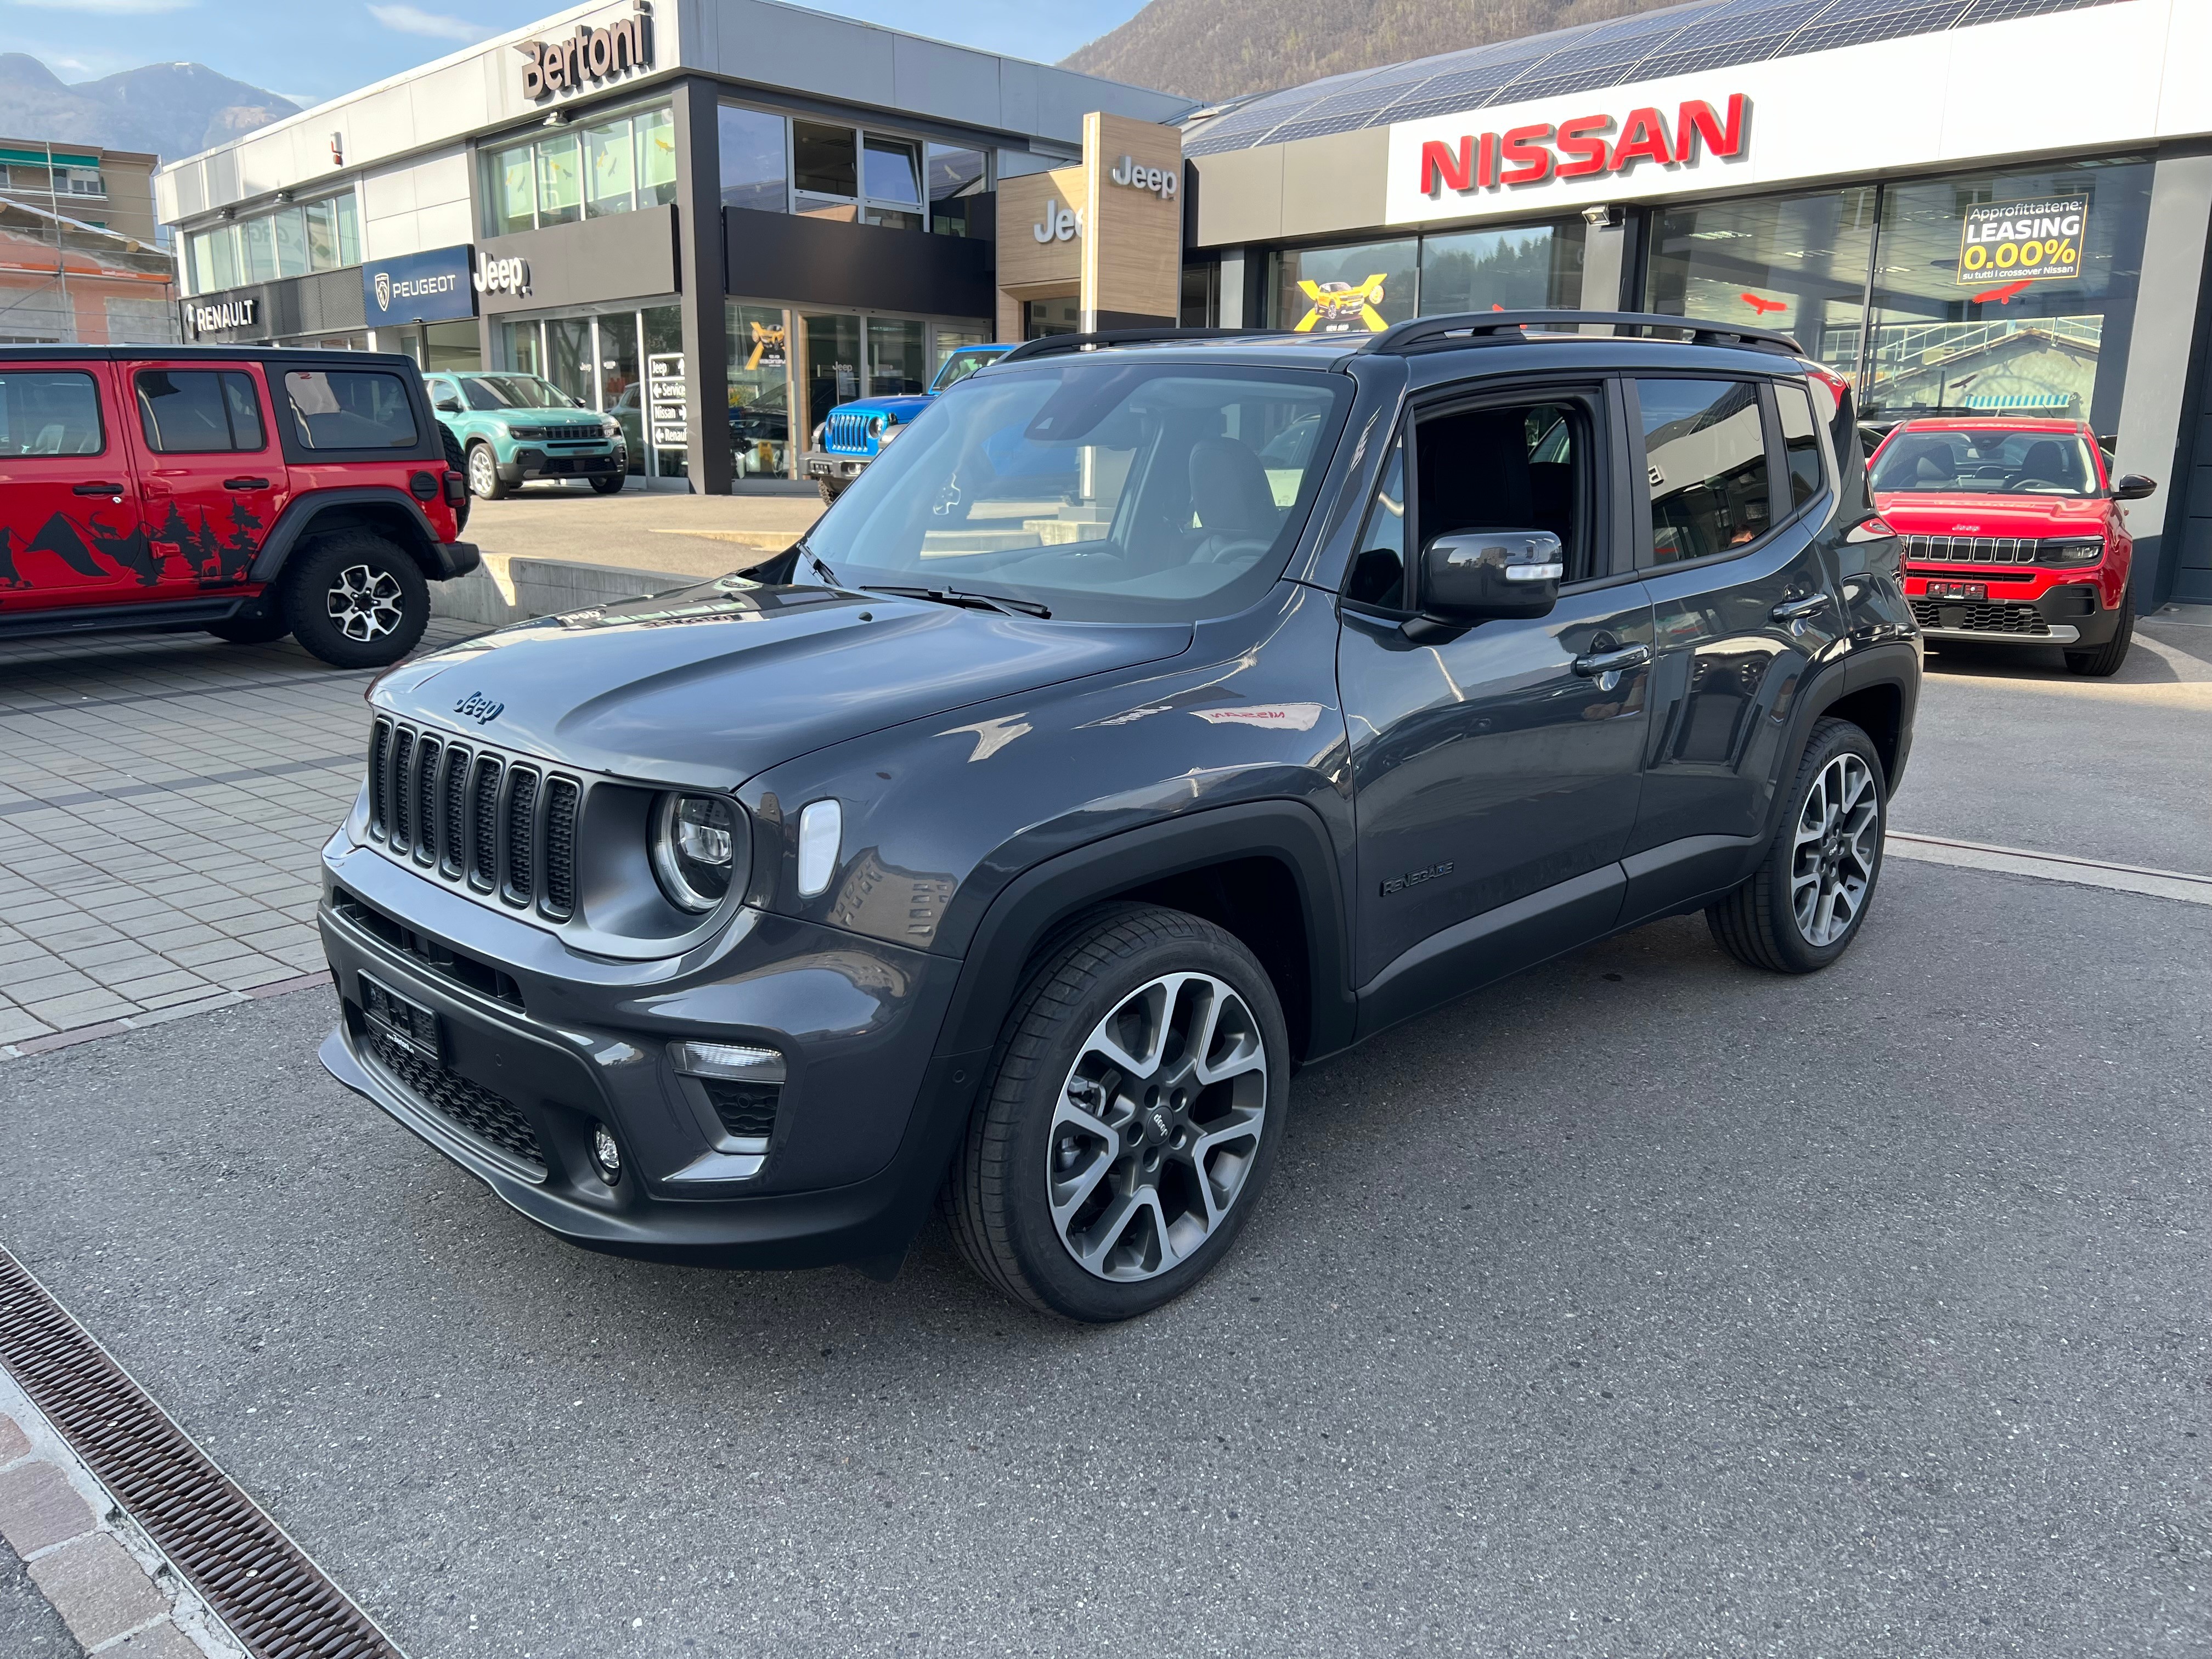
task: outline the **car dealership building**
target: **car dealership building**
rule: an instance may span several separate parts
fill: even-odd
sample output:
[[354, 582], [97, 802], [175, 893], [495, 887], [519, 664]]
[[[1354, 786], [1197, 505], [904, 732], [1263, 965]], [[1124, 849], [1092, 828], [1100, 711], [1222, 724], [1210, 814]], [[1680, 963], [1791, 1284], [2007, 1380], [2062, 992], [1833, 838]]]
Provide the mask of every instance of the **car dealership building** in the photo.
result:
[[758, 0], [612, 0], [562, 13], [164, 169], [157, 199], [184, 252], [186, 337], [401, 346], [428, 366], [535, 368], [629, 428], [632, 471], [713, 491], [793, 477], [811, 426], [849, 397], [920, 388], [948, 349], [975, 339], [1172, 320], [1359, 331], [1419, 314], [1519, 307], [1647, 309], [1786, 328], [1854, 386], [1870, 422], [1936, 409], [2083, 418], [2160, 493], [2134, 509], [2139, 604], [2212, 599], [2212, 6], [2203, 0], [1712, 0], [1332, 79], [1204, 111], [1182, 99]]
[[2117, 448], [2120, 467], [2158, 478], [2160, 495], [2134, 509], [2139, 605], [2174, 599], [2212, 603], [2212, 290], [2206, 283], [2212, 191], [2212, 10], [2205, 0], [1704, 0], [1700, 3], [1317, 82], [1252, 100], [1188, 123], [1182, 146], [1194, 184], [1187, 276], [1221, 322], [1358, 331], [1421, 314], [1537, 307], [1653, 310], [1784, 328], [1854, 385], [1869, 421], [1935, 409], [2083, 418]]

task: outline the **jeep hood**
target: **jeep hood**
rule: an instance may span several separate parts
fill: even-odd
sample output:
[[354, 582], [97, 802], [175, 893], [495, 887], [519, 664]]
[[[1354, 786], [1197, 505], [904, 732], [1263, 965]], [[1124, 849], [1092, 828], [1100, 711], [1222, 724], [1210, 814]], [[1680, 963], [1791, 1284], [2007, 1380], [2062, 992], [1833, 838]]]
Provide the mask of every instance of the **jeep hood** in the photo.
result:
[[984, 701], [1171, 657], [1189, 647], [1189, 625], [1061, 623], [821, 587], [763, 586], [736, 575], [643, 599], [519, 623], [399, 665], [371, 687], [372, 706], [491, 744], [594, 771], [663, 783], [730, 788], [771, 766], [840, 741]]
[[2005, 537], [2051, 538], [2100, 533], [2110, 504], [2104, 497], [2067, 497], [2027, 494], [1884, 492], [1875, 496], [1876, 510], [1899, 533]]

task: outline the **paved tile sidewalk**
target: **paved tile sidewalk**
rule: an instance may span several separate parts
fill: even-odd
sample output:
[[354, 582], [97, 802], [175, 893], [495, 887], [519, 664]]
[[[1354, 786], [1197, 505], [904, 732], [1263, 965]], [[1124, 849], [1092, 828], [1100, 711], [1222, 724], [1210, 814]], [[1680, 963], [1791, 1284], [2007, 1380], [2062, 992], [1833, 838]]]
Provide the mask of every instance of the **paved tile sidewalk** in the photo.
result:
[[[115, 1023], [141, 1024], [242, 1000], [325, 971], [313, 928], [315, 852], [357, 792], [367, 726], [362, 695], [374, 674], [332, 670], [290, 643], [240, 647], [191, 634], [35, 641], [0, 647], [0, 1056], [58, 1034]], [[470, 624], [433, 622], [426, 647], [475, 632]]]

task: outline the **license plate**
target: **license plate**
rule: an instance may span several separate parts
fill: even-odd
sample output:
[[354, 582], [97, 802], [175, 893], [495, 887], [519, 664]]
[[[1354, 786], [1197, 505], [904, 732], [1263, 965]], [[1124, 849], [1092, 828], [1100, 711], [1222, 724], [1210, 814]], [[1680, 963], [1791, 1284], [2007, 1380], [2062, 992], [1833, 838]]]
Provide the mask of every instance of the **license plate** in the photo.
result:
[[1932, 581], [1928, 584], [1928, 596], [1939, 599], [1969, 600], [1985, 600], [1989, 595], [1986, 583], [1946, 582]]
[[402, 1048], [434, 1063], [442, 1063], [438, 1017], [433, 1011], [404, 997], [364, 972], [359, 976], [365, 1018], [373, 1027]]

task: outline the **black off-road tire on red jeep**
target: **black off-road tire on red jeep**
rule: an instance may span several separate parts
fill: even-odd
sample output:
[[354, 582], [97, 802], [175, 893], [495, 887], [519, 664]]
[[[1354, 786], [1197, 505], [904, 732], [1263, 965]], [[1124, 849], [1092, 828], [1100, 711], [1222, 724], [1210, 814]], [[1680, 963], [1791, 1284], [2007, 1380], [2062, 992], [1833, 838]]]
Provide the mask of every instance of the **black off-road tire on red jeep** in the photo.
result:
[[1864, 730], [1846, 720], [1826, 717], [1817, 722], [1791, 784], [1774, 839], [1753, 876], [1705, 911], [1712, 937], [1724, 951], [1748, 966], [1780, 973], [1807, 974], [1825, 969], [1839, 958], [1855, 938], [1878, 885], [1887, 818], [1887, 780], [1880, 757]]
[[294, 636], [309, 652], [335, 666], [355, 669], [388, 665], [407, 653], [420, 640], [429, 617], [429, 590], [421, 568], [409, 550], [371, 530], [350, 529], [319, 537], [295, 553], [281, 577], [281, 602]]
[[459, 438], [441, 421], [438, 425], [447, 469], [463, 478], [464, 483], [460, 501], [455, 507], [456, 535], [465, 532], [472, 502], [465, 484], [467, 472], [465, 454]]
[[2101, 645], [2087, 650], [2064, 652], [2066, 668], [2077, 675], [2097, 678], [2111, 677], [2124, 665], [2131, 646], [2135, 614], [2131, 592], [2124, 597], [2112, 636]]
[[1127, 902], [1098, 907], [1060, 928], [1036, 954], [1003, 1026], [993, 1063], [946, 1187], [945, 1210], [963, 1256], [986, 1280], [1031, 1309], [1078, 1321], [1104, 1323], [1141, 1315], [1190, 1289], [1224, 1258], [1263, 1191], [1285, 1125], [1289, 1074], [1288, 1037], [1277, 996], [1265, 970], [1239, 940], [1212, 923], [1178, 910]]

